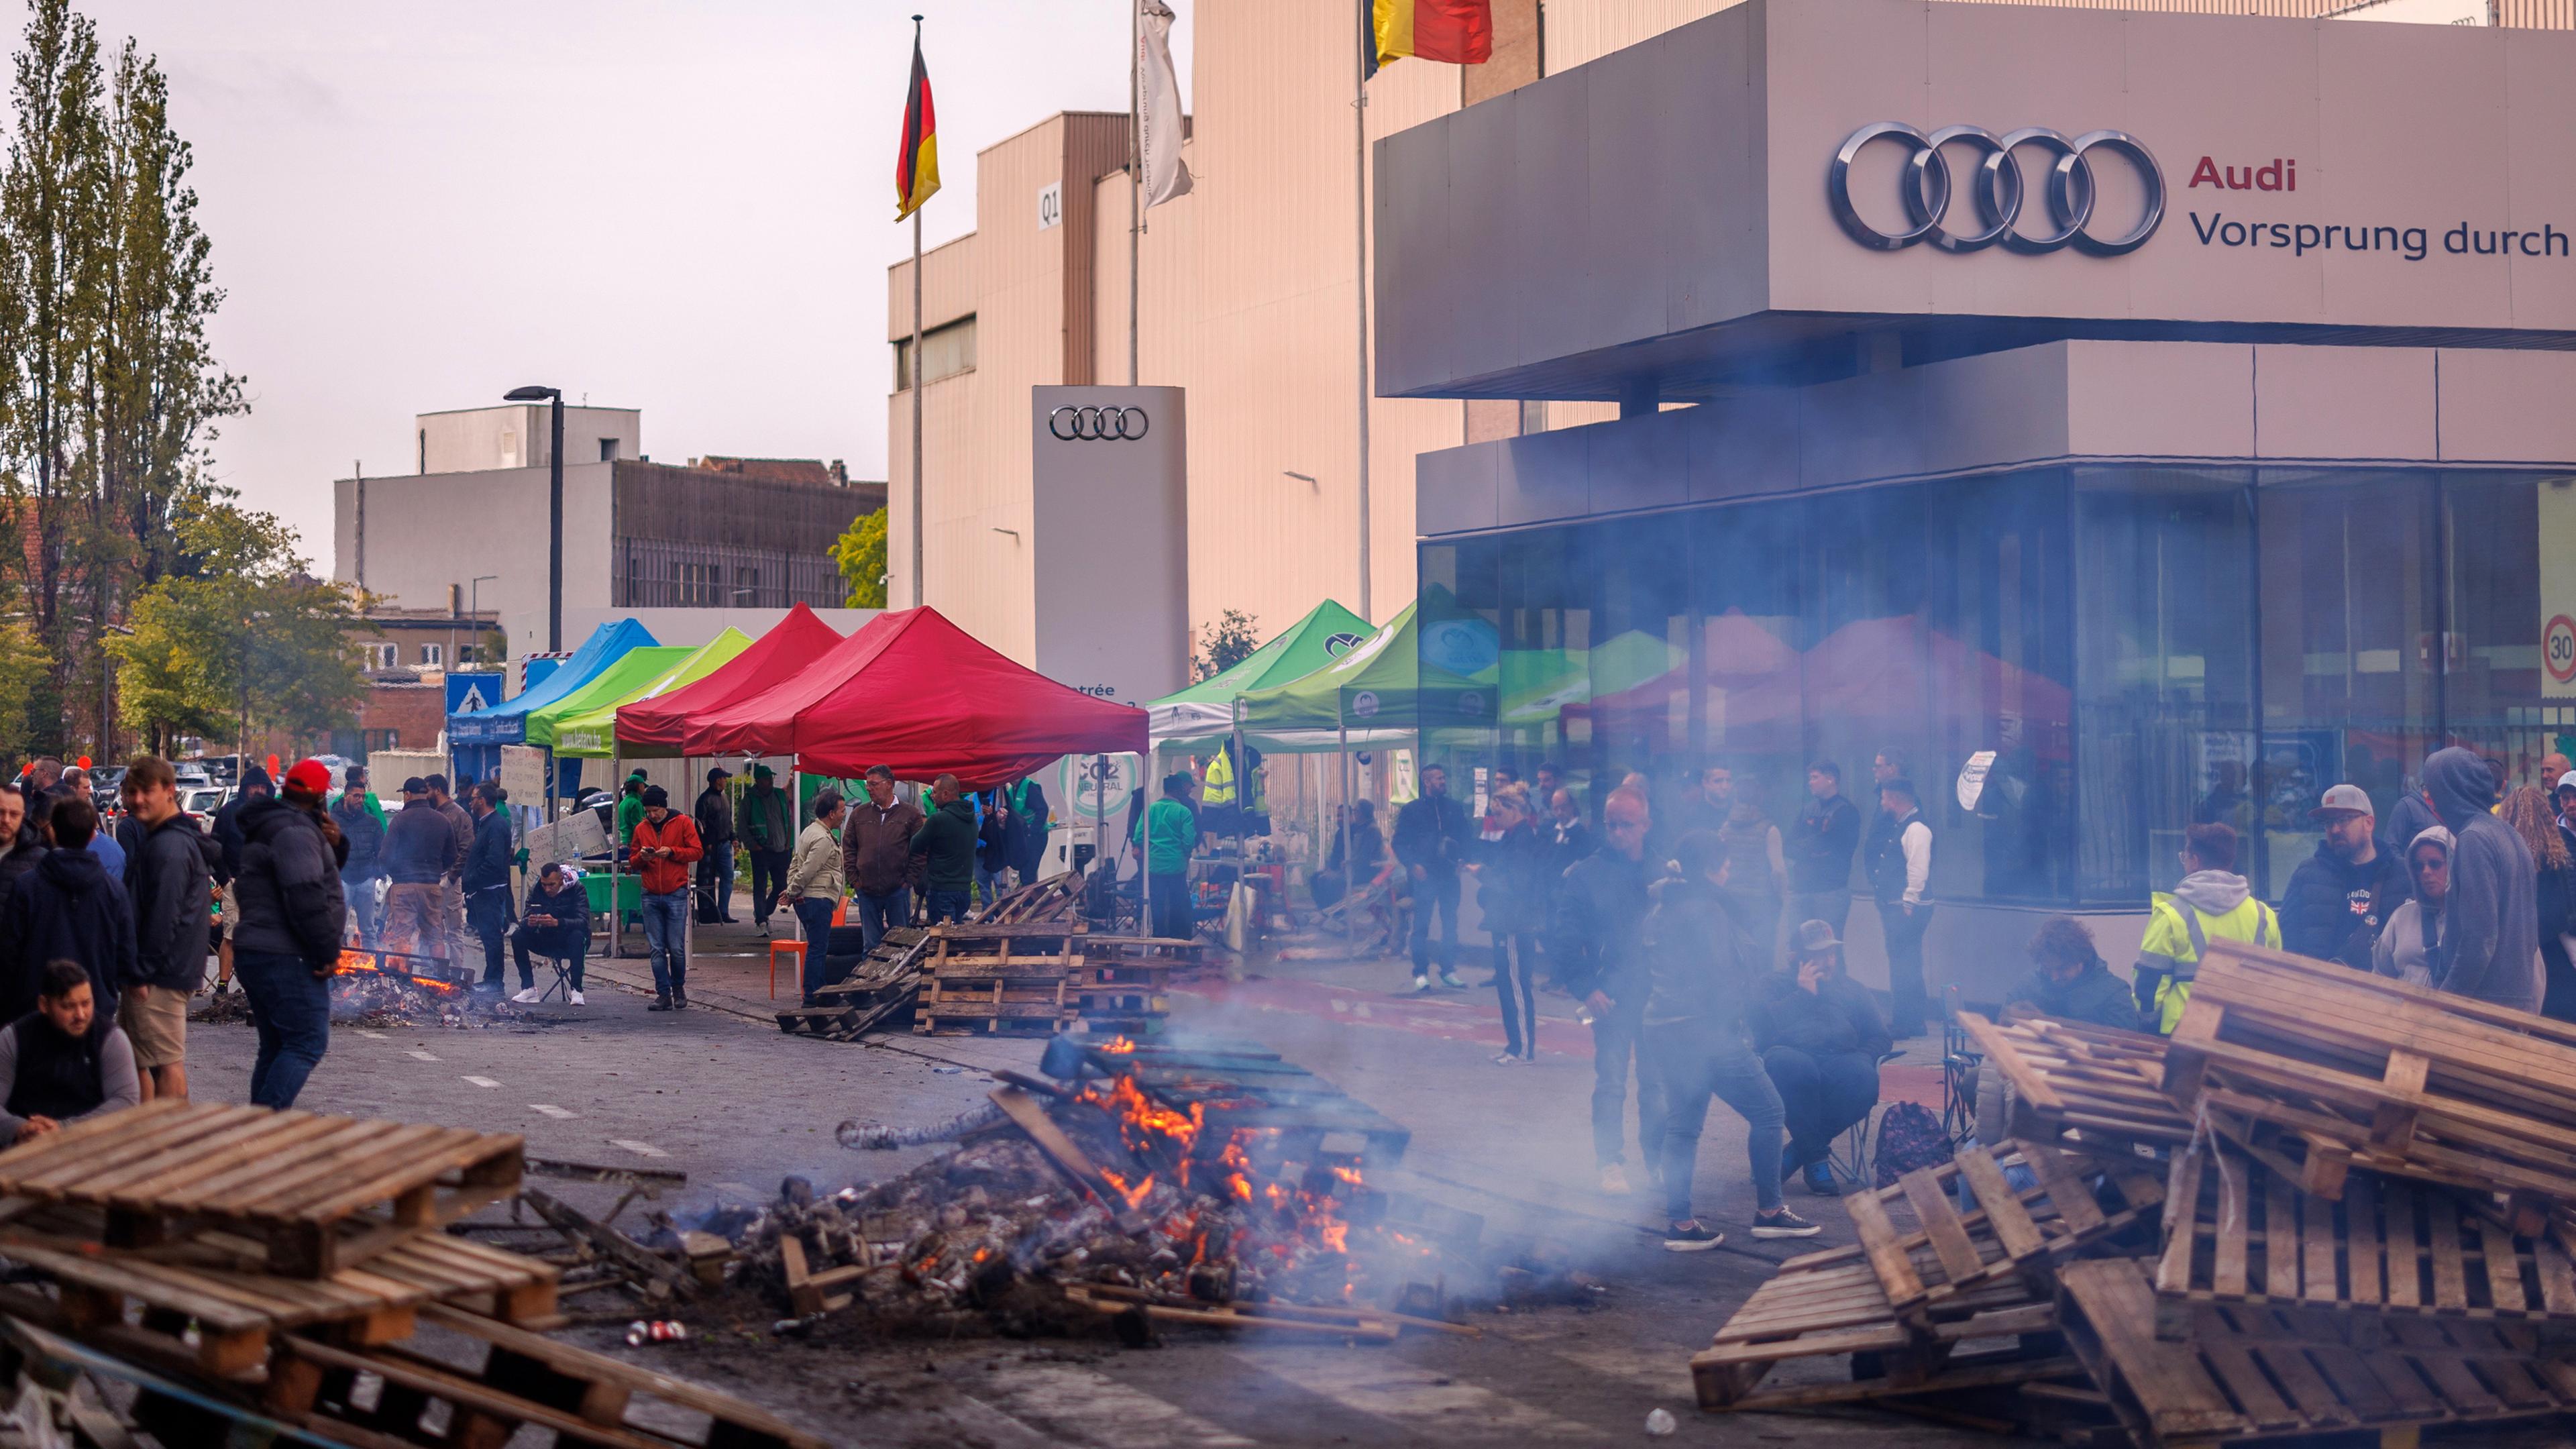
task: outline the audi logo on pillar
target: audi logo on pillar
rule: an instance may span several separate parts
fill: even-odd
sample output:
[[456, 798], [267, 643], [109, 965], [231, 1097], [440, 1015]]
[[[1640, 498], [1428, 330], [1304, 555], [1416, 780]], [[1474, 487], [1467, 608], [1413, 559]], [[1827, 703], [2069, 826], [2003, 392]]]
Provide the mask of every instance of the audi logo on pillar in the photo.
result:
[[[1946, 252], [1973, 252], [1998, 244], [2015, 253], [2035, 256], [2069, 247], [2092, 256], [2120, 256], [2136, 250], [2156, 232], [2165, 210], [2166, 188], [2159, 166], [2143, 143], [2127, 133], [2105, 129], [2072, 137], [2044, 128], [2024, 128], [1999, 135], [1978, 126], [1954, 125], [1928, 133], [1901, 122], [1877, 122], [1854, 131], [1834, 153], [1827, 194], [1836, 220], [1857, 243], [1893, 252], [1924, 241]], [[1885, 231], [1860, 216], [1850, 196], [1850, 165], [1866, 146], [1883, 139], [1906, 147], [1908, 156], [1897, 191], [1910, 225], [1905, 231]], [[2090, 228], [2099, 191], [2094, 169], [2095, 156], [2110, 156], [2134, 170], [2146, 200], [2136, 225], [2124, 234], [2104, 239]], [[2036, 148], [2052, 158], [2037, 210], [2045, 211], [2045, 230], [2021, 225], [2030, 198], [2014, 155], [2025, 148]], [[1942, 149], [1955, 144], [1974, 147], [1979, 159], [1966, 187], [1957, 186]], [[1974, 217], [1963, 227], [1952, 209], [1965, 190]]]
[[1061, 441], [1084, 441], [1141, 440], [1147, 436], [1150, 424], [1147, 414], [1140, 408], [1065, 405], [1054, 410], [1049, 414], [1048, 427], [1051, 435]]

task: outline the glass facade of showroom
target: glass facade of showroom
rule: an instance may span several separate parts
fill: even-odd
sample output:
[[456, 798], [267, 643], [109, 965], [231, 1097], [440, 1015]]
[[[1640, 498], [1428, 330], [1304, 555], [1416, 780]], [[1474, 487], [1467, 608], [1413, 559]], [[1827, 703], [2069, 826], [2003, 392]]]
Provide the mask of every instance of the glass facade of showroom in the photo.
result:
[[[1435, 666], [1491, 683], [1467, 696], [1483, 723], [1425, 717], [1427, 758], [1459, 768], [1560, 764], [1589, 812], [1626, 771], [1644, 771], [1660, 812], [1707, 764], [1728, 764], [1784, 822], [1800, 809], [1809, 761], [1834, 760], [1850, 795], [1868, 809], [1873, 755], [1901, 754], [1941, 839], [1933, 889], [1951, 901], [2131, 908], [2178, 879], [2181, 832], [2194, 821], [2223, 820], [2244, 833], [2255, 889], [2274, 899], [2319, 839], [2307, 814], [2326, 784], [2354, 781], [2386, 811], [2434, 746], [2458, 742], [2502, 761], [2515, 783], [2534, 782], [2539, 759], [2576, 730], [2576, 700], [2544, 699], [2540, 554], [2546, 527], [2563, 549], [2576, 491], [2553, 474], [2428, 468], [2115, 465], [2068, 466], [1718, 504], [1426, 540], [1419, 547], [1427, 678]], [[1961, 784], [1971, 761], [1987, 763], [1981, 788]]]

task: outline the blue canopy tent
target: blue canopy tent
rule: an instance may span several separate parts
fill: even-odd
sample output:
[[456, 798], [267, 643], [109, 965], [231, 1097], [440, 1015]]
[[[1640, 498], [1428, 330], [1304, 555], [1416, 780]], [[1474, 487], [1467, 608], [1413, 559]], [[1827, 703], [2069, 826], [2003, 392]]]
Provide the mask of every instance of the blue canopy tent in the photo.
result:
[[513, 698], [470, 713], [452, 714], [447, 718], [447, 736], [454, 769], [485, 779], [498, 773], [500, 745], [525, 743], [528, 715], [574, 693], [633, 648], [657, 646], [657, 639], [632, 617], [601, 624], [571, 657], [540, 681]]

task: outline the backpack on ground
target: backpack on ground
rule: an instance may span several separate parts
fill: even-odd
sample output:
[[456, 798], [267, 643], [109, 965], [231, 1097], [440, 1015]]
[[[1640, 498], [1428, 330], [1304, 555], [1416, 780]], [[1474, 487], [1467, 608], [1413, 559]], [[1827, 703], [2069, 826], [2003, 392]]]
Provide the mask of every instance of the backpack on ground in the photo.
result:
[[1936, 1167], [1953, 1159], [1954, 1148], [1938, 1119], [1927, 1107], [1911, 1102], [1895, 1102], [1885, 1109], [1876, 1128], [1875, 1179], [1877, 1188], [1893, 1187], [1907, 1172]]

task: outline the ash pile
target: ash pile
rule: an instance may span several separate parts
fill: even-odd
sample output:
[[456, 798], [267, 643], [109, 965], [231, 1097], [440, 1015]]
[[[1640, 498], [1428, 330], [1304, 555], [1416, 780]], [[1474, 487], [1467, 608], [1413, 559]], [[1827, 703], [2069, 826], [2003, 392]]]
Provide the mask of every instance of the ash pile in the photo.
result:
[[865, 1151], [953, 1138], [958, 1150], [886, 1182], [819, 1196], [795, 1178], [763, 1214], [731, 1225], [742, 1252], [736, 1280], [765, 1290], [807, 1326], [839, 1318], [878, 1332], [1104, 1333], [1140, 1343], [1164, 1326], [1193, 1325], [1387, 1343], [1408, 1332], [1476, 1333], [1460, 1322], [1468, 1308], [1590, 1301], [1601, 1289], [1558, 1253], [1527, 1242], [1485, 1244], [1482, 1218], [1372, 1186], [1368, 1176], [1399, 1161], [1410, 1134], [1313, 1075], [1249, 1043], [1106, 1040], [1066, 1035], [1049, 1042], [1044, 1077], [1005, 1072], [989, 1106], [927, 1133], [842, 1123], [842, 1145]]
[[[478, 971], [470, 967], [456, 967], [441, 959], [395, 952], [345, 949], [329, 980], [331, 1019], [335, 1025], [376, 1029], [408, 1027], [485, 1028], [529, 1019], [528, 1012], [503, 998], [479, 997], [472, 987]], [[213, 1024], [247, 1024], [251, 1015], [246, 997], [238, 989], [204, 997], [191, 1013], [191, 1021]]]

